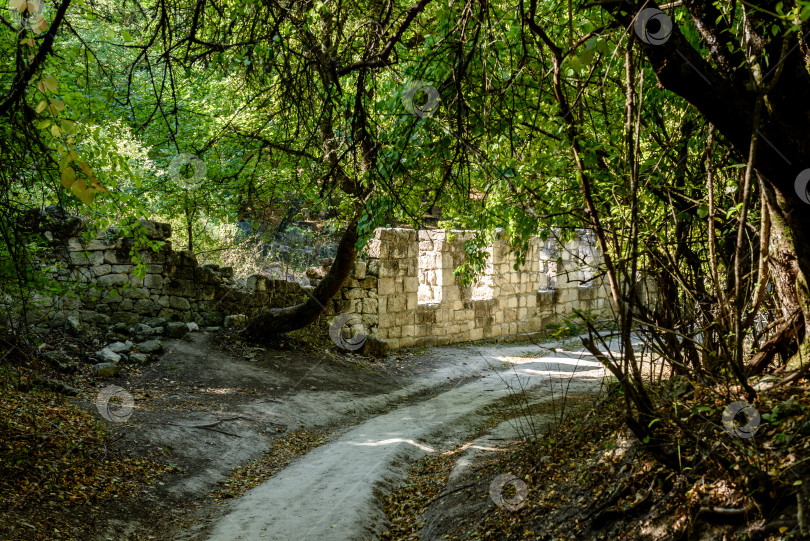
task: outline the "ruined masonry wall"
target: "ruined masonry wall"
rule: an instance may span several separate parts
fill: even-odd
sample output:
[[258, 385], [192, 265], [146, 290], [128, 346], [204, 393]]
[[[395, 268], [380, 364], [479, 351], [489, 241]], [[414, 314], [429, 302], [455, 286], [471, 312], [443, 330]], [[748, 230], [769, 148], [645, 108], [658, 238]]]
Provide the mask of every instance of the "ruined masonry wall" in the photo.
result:
[[545, 241], [535, 238], [530, 241], [525, 263], [515, 270], [515, 255], [509, 253], [507, 239], [497, 241], [487, 248], [489, 256], [482, 276], [470, 287], [461, 287], [453, 272], [465, 259], [463, 244], [474, 235], [468, 231], [394, 229], [377, 229], [365, 252], [366, 260], [358, 263], [352, 276], [328, 308], [327, 314], [350, 313], [363, 320], [363, 326], [358, 321], [348, 333], [364, 332], [386, 340], [391, 348], [438, 345], [544, 331], [549, 325], [561, 323], [576, 310], [589, 310], [598, 316], [607, 316], [612, 310], [612, 302], [604, 278], [593, 278], [602, 259], [592, 234], [583, 230], [572, 240], [562, 245], [552, 239]]
[[[78, 317], [83, 323], [96, 324], [125, 323], [131, 325], [155, 318], [196, 323], [209, 326], [221, 325], [226, 315], [237, 314], [254, 315], [269, 307], [290, 305], [302, 301], [309, 286], [255, 275], [240, 283], [233, 280], [233, 269], [214, 265], [199, 265], [194, 254], [188, 251], [173, 251], [171, 244], [171, 227], [167, 224], [141, 220], [148, 240], [163, 242], [159, 251], [155, 252], [141, 245], [133, 238], [122, 238], [117, 228], [109, 228], [89, 238], [84, 234], [81, 226], [68, 236], [46, 233], [52, 244], [52, 252], [45, 264], [54, 266], [49, 272], [55, 280], [67, 283], [75, 294], [56, 298], [43, 296], [35, 300], [35, 307], [27, 314], [29, 322], [59, 326], [70, 316]], [[145, 277], [136, 276], [131, 253], [139, 252], [146, 269]]]
[[[328, 304], [324, 324], [330, 324], [338, 314], [354, 314], [353, 323], [343, 330], [348, 336], [362, 332], [386, 340], [390, 348], [439, 345], [542, 331], [572, 315], [575, 310], [590, 310], [603, 317], [613, 309], [604, 279], [594, 277], [602, 258], [591, 234], [583, 231], [563, 246], [554, 240], [531, 239], [525, 263], [515, 270], [515, 256], [509, 253], [507, 239], [496, 240], [487, 250], [489, 256], [483, 273], [471, 287], [462, 287], [452, 272], [465, 261], [464, 242], [472, 237], [472, 231], [377, 229], [340, 292]], [[329, 260], [321, 261], [322, 267], [308, 269], [309, 286], [255, 274], [237, 283], [230, 268], [199, 264], [192, 252], [172, 250], [170, 225], [141, 220], [146, 237], [163, 245], [156, 253], [112, 227], [95, 235], [83, 234], [81, 227], [47, 233], [53, 248], [43, 263], [55, 279], [69, 284], [74, 295], [38, 298], [28, 314], [29, 322], [59, 326], [72, 315], [89, 324], [136, 323], [156, 318], [217, 326], [230, 314], [256, 315], [266, 308], [288, 306], [302, 301], [328, 270]], [[146, 270], [145, 276], [136, 276], [131, 254], [139, 251]]]

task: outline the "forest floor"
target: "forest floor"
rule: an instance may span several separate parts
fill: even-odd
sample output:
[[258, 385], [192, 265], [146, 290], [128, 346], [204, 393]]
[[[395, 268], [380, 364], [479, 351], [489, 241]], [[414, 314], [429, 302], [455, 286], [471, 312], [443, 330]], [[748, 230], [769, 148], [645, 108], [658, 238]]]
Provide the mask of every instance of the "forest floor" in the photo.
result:
[[[683, 538], [683, 523], [701, 510], [682, 498], [684, 481], [654, 462], [623, 428], [619, 397], [604, 399], [604, 371], [591, 357], [569, 343], [477, 344], [398, 353], [378, 362], [286, 339], [259, 349], [223, 332], [200, 332], [164, 342], [164, 353], [150, 365], [129, 367], [116, 377], [99, 381], [84, 366], [72, 376], [50, 373], [49, 380], [65, 380], [79, 392], [70, 398], [42, 386], [43, 367], [19, 364], [2, 372], [0, 412], [6, 421], [0, 490], [0, 539], [420, 539], [486, 539]], [[747, 529], [750, 538], [791, 538], [797, 526], [788, 504], [784, 516], [769, 521], [715, 526], [688, 530], [710, 540]], [[134, 408], [125, 422], [102, 422], [95, 405], [99, 392], [113, 384], [132, 397]], [[693, 492], [699, 503], [712, 496], [715, 486]], [[81, 349], [83, 344], [69, 339], [59, 347]], [[522, 481], [526, 492], [513, 490]], [[725, 502], [731, 510], [739, 501]]]

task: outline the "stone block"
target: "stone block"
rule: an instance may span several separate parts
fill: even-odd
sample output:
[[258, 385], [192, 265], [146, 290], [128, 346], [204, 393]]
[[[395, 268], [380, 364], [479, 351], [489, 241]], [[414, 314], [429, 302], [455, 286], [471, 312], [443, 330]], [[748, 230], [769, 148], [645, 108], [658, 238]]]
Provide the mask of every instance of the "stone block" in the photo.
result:
[[367, 264], [365, 261], [356, 261], [354, 267], [353, 274], [355, 279], [359, 280], [363, 280], [366, 276]]
[[343, 289], [343, 295], [345, 299], [360, 299], [365, 297], [365, 293], [363, 289], [357, 288], [353, 288], [349, 289]]
[[111, 265], [111, 272], [119, 274], [127, 274], [131, 273], [134, 267], [133, 265]]
[[97, 251], [78, 251], [74, 252], [70, 252], [70, 262], [77, 265], [98, 266], [103, 264], [104, 258], [103, 252]]
[[382, 257], [383, 245], [382, 240], [374, 238], [376, 239], [370, 239], [364, 249], [364, 253], [367, 257], [372, 258], [378, 258]]
[[404, 287], [404, 291], [407, 293], [414, 293], [418, 291], [419, 287], [419, 279], [415, 276], [407, 276], [403, 279]]
[[380, 278], [387, 277], [396, 277], [400, 268], [400, 262], [397, 260], [380, 260], [379, 276]]
[[180, 311], [169, 308], [162, 308], [158, 313], [158, 317], [164, 318], [170, 321], [183, 321], [183, 317], [185, 316], [185, 313]]
[[163, 277], [159, 274], [147, 274], [144, 279], [144, 287], [151, 289], [160, 289], [163, 285]]
[[98, 277], [106, 275], [111, 272], [111, 266], [107, 264], [102, 264], [91, 267], [92, 272]]
[[216, 295], [216, 287], [212, 285], [205, 285], [198, 287], [198, 298], [209, 301], [215, 299]]
[[386, 296], [394, 294], [396, 287], [395, 288], [396, 283], [395, 279], [390, 277], [381, 277], [378, 282], [378, 286], [377, 291], [380, 296]]
[[407, 297], [403, 294], [395, 294], [387, 297], [386, 302], [386, 313], [396, 313], [405, 311], [407, 307]]
[[186, 298], [177, 296], [170, 296], [169, 299], [169, 306], [176, 310], [183, 310], [181, 311], [189, 310], [191, 307], [189, 302]]
[[267, 280], [265, 276], [261, 275], [254, 275], [249, 276], [246, 280], [246, 289], [250, 292], [261, 291], [265, 291], [267, 288]]
[[127, 283], [128, 281], [128, 276], [121, 274], [108, 274], [98, 278], [97, 283], [101, 285], [107, 287]]
[[132, 299], [149, 299], [150, 293], [148, 289], [140, 287], [129, 287], [124, 290], [123, 295], [124, 297]]
[[156, 264], [161, 265], [165, 263], [167, 258], [166, 254], [158, 252], [148, 251], [141, 251], [140, 255], [141, 259], [144, 264]]
[[148, 299], [138, 299], [134, 304], [133, 309], [136, 313], [144, 315], [152, 313], [157, 307], [153, 302]]
[[111, 315], [113, 323], [124, 323], [129, 326], [137, 324], [140, 318], [138, 314], [130, 312], [124, 311], [116, 311]]
[[427, 308], [423, 306], [419, 306], [417, 310], [416, 315], [416, 320], [418, 324], [435, 324], [437, 321], [437, 316], [438, 310], [434, 308]]
[[378, 314], [379, 304], [377, 299], [367, 298], [362, 300], [361, 307], [361, 313], [366, 314]]

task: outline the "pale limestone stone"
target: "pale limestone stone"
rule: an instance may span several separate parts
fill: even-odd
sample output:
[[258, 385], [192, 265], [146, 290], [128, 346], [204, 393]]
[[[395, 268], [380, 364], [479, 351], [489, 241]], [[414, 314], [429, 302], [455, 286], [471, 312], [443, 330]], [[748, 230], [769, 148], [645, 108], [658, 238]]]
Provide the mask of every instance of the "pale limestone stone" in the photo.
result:
[[110, 265], [106, 264], [101, 264], [103, 265], [98, 265], [91, 267], [93, 273], [97, 276], [103, 276], [109, 274], [112, 270]]

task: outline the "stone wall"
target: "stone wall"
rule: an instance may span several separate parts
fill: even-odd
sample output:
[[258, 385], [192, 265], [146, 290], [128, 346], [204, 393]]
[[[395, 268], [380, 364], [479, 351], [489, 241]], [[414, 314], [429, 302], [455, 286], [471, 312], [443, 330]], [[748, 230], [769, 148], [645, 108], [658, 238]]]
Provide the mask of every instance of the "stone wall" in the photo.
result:
[[[223, 323], [225, 316], [236, 314], [254, 315], [268, 307], [290, 305], [302, 301], [311, 286], [255, 275], [240, 281], [234, 280], [233, 269], [214, 265], [200, 265], [192, 251], [173, 251], [170, 240], [171, 230], [170, 225], [143, 220], [136, 233], [140, 238], [123, 236], [118, 228], [111, 228], [89, 235], [81, 223], [68, 229], [53, 227], [45, 235], [51, 243], [51, 251], [42, 262], [47, 274], [56, 281], [67, 283], [70, 294], [55, 296], [39, 296], [27, 315], [29, 322], [59, 326], [70, 316], [89, 324], [123, 323], [130, 325], [160, 317], [169, 321], [195, 322], [200, 325], [217, 326]], [[131, 257], [138, 253], [143, 267], [137, 269]], [[147, 242], [160, 246], [156, 252], [147, 246]]]
[[[327, 304], [322, 325], [331, 324], [339, 313], [352, 315], [342, 330], [344, 338], [363, 333], [386, 341], [389, 348], [439, 345], [545, 331], [550, 325], [561, 323], [576, 310], [589, 310], [603, 318], [613, 309], [604, 279], [596, 271], [602, 257], [591, 234], [583, 230], [563, 246], [554, 240], [531, 239], [525, 262], [516, 268], [516, 260], [504, 238], [487, 247], [488, 258], [482, 274], [472, 286], [462, 287], [453, 272], [465, 261], [464, 242], [472, 238], [472, 231], [377, 229], [340, 292]], [[28, 315], [30, 322], [56, 327], [72, 317], [89, 324], [146, 323], [157, 318], [172, 321], [193, 322], [203, 326], [220, 326], [227, 315], [245, 314], [248, 318], [267, 308], [285, 306], [301, 302], [328, 270], [332, 260], [322, 260], [319, 267], [308, 268], [309, 285], [256, 275], [235, 281], [232, 269], [199, 264], [193, 252], [172, 250], [170, 226], [142, 219], [135, 238], [114, 227], [90, 235], [76, 218], [50, 216], [47, 234], [52, 250], [41, 260], [51, 277], [68, 285], [69, 295], [39, 297]], [[132, 254], [139, 254], [142, 267], [135, 268]], [[151, 242], [156, 252], [145, 245]]]
[[[545, 331], [551, 324], [560, 324], [576, 310], [589, 310], [598, 317], [607, 317], [613, 308], [605, 280], [595, 272], [602, 259], [593, 235], [585, 231], [578, 232], [575, 238], [563, 245], [552, 239], [544, 241], [536, 237], [530, 241], [525, 263], [515, 269], [516, 257], [509, 252], [507, 240], [501, 239], [487, 248], [488, 258], [482, 275], [471, 287], [462, 287], [453, 272], [465, 261], [464, 242], [473, 236], [472, 232], [434, 230], [378, 229], [365, 250], [365, 260], [358, 263], [352, 277], [328, 308], [327, 314], [354, 314], [352, 328], [346, 332], [351, 335], [361, 332], [386, 340], [390, 348], [439, 345]], [[325, 266], [312, 270], [313, 283], [329, 269]]]

